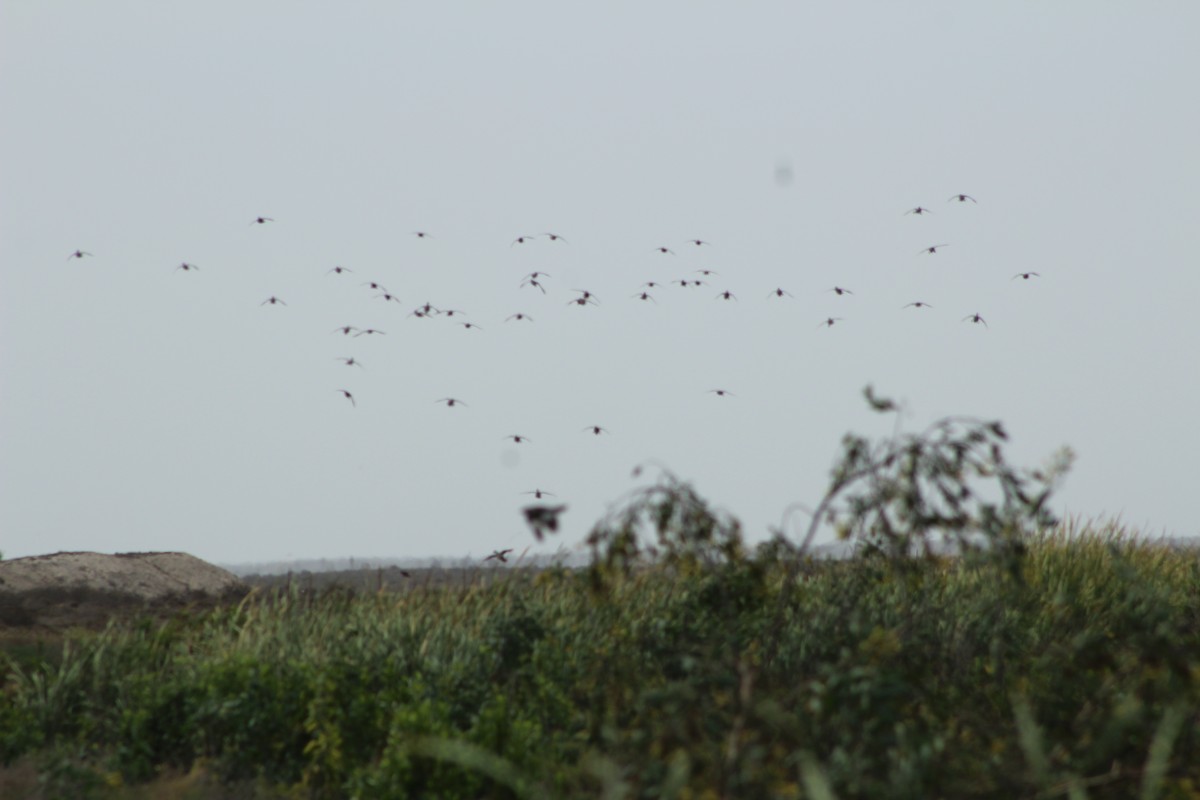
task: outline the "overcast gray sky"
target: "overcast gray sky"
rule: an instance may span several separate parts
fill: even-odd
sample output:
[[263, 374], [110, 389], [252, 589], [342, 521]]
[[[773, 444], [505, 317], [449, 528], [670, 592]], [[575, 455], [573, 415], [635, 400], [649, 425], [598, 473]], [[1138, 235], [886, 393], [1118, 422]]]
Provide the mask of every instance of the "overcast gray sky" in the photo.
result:
[[[1034, 466], [1064, 444], [1079, 456], [1057, 499], [1061, 513], [1122, 520], [1151, 534], [1195, 535], [1199, 397], [1200, 109], [1200, 4], [1178, 3], [591, 3], [17, 2], [0, 5], [0, 549], [9, 557], [61, 550], [182, 550], [222, 563], [295, 557], [476, 555], [532, 542], [518, 511], [540, 487], [569, 505], [562, 535], [539, 550], [574, 545], [633, 482], [632, 466], [657, 458], [761, 538], [790, 502], [819, 500], [845, 431], [887, 435], [893, 421], [868, 412], [859, 394], [866, 384], [905, 402], [908, 431], [949, 413], [1002, 419], [1010, 429], [1014, 461]], [[633, 298], [645, 281], [707, 281], [707, 286], [649, 288], [654, 303]], [[424, 302], [465, 314], [422, 319], [408, 314]], [[344, 324], [387, 332], [358, 338], [331, 332]], [[388, 303], [362, 282], [378, 281], [403, 302]], [[599, 305], [574, 306], [575, 288], [594, 292]], [[546, 293], [520, 283], [539, 270]]]

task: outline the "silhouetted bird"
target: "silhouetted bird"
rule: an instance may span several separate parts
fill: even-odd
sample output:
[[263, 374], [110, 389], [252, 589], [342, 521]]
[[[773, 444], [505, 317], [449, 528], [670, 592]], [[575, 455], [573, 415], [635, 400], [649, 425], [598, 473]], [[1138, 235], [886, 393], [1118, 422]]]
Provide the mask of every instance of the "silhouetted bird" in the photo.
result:
[[69, 255], [67, 260], [74, 258], [81, 259], [86, 256], [93, 256], [93, 254], [89, 252], [80, 250], [76, 250], [71, 254]]
[[974, 314], [965, 316], [961, 321], [970, 321], [976, 324], [980, 324], [981, 323], [988, 327], [986, 322], [978, 312]]
[[267, 222], [274, 222], [273, 218], [269, 218], [260, 216], [256, 218], [249, 225], [260, 224], [264, 224]]
[[184, 271], [198, 270], [200, 268], [198, 266], [187, 262], [183, 262], [176, 267], [175, 271], [183, 270]]
[[549, 506], [530, 505], [522, 509], [524, 515], [537, 541], [541, 542], [547, 532], [557, 532], [559, 523], [558, 516], [567, 509], [567, 505]]
[[350, 400], [352, 406], [356, 407], [356, 402], [354, 397], [349, 391], [342, 389], [337, 389], [337, 391], [343, 394], [346, 399]]
[[904, 213], [907, 214], [911, 214], [920, 215], [928, 213], [932, 213], [930, 209], [919, 206], [909, 210]]
[[928, 247], [918, 252], [918, 254], [922, 254], [929, 253], [933, 254], [936, 253], [938, 248], [944, 247], [949, 245], [945, 243], [940, 244]]
[[278, 304], [286, 306], [287, 304], [283, 301], [275, 296], [272, 296], [260, 303], [260, 306], [269, 304], [274, 305]]
[[493, 553], [485, 558], [484, 561], [497, 560], [503, 563], [507, 563], [508, 560], [507, 555], [513, 552], [513, 549], [510, 548], [506, 549], [493, 551]]
[[933, 308], [930, 304], [920, 301], [916, 301], [907, 304], [901, 308], [914, 307], [919, 309], [922, 308]]
[[1040, 277], [1039, 273], [1035, 272], [1026, 272], [1022, 273], [1018, 273], [1013, 276], [1012, 280], [1015, 280], [1017, 278], [1021, 278], [1027, 280], [1031, 277]]
[[950, 197], [947, 202], [953, 201], [964, 202], [968, 200], [974, 203], [978, 203], [976, 199], [968, 195], [964, 194], [958, 194]]

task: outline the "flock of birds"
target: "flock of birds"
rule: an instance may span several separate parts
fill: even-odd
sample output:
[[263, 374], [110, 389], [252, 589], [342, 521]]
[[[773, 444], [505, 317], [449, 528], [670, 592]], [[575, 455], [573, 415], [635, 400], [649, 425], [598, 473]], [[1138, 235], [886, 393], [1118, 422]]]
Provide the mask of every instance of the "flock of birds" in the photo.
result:
[[[534, 504], [522, 508], [527, 523], [539, 541], [546, 533], [557, 530], [559, 515], [566, 509], [565, 505]], [[428, 301], [408, 310], [407, 317], [417, 319], [446, 318], [468, 331], [483, 331], [483, 326], [463, 318], [467, 315], [460, 309], [436, 307]], [[720, 275], [714, 269], [698, 269], [690, 276], [671, 281], [669, 285], [695, 289], [710, 285], [706, 279]], [[539, 269], [521, 277], [518, 287], [548, 295], [547, 284], [552, 275]], [[385, 330], [346, 324], [333, 329], [330, 333], [353, 339], [388, 335]], [[400, 298], [377, 280], [360, 282], [372, 299], [402, 305]], [[658, 303], [654, 295], [669, 286], [652, 280], [643, 283], [629, 296], [633, 301]], [[565, 245], [569, 241], [559, 233], [546, 232], [539, 235], [522, 234], [511, 240], [510, 248], [523, 247], [539, 239]], [[571, 289], [574, 294], [565, 304], [583, 307], [600, 305], [600, 299], [589, 289]], [[507, 315], [502, 324], [532, 323], [535, 318], [522, 311]], [[781, 285], [766, 293], [766, 300], [781, 300], [795, 296]], [[263, 307], [287, 307], [287, 301], [273, 293], [258, 304]], [[468, 405], [463, 400], [449, 395], [433, 401], [449, 408]], [[511, 549], [495, 550], [483, 560], [507, 563]], [[951, 244], [943, 242], [923, 247], [916, 255], [935, 255]], [[357, 407], [357, 396], [347, 388], [333, 388], [351, 407]], [[738, 303], [739, 297], [726, 288], [715, 295], [714, 300]], [[960, 193], [952, 196], [945, 202], [978, 204], [972, 195]], [[961, 321], [988, 326], [987, 322], [978, 311], [963, 316]], [[509, 434], [502, 438], [519, 446], [533, 441], [523, 434]], [[900, 307], [919, 310], [932, 309], [933, 305], [923, 300], [914, 300]], [[197, 264], [185, 261], [175, 266], [175, 271], [189, 273], [201, 271]], [[828, 316], [817, 323], [817, 328], [829, 328], [845, 319], [838, 316]], [[608, 429], [600, 425], [587, 425], [580, 430], [596, 436], [609, 433]], [[919, 205], [905, 211], [904, 215], [923, 216], [934, 213], [927, 207]], [[354, 356], [342, 356], [337, 358], [344, 366], [363, 368], [363, 364]], [[338, 276], [354, 274], [354, 270], [337, 264], [325, 272]], [[524, 493], [540, 501], [546, 497], [556, 497], [553, 493], [537, 488]], [[855, 294], [851, 289], [837, 285], [825, 290], [839, 297]], [[703, 248], [711, 246], [707, 240], [696, 238], [685, 241], [684, 247]], [[1012, 280], [1029, 280], [1040, 276], [1039, 272], [1025, 271], [1012, 275]], [[675, 256], [675, 251], [670, 246], [658, 245], [651, 250], [663, 256]], [[721, 398], [735, 396], [730, 390], [714, 387], [707, 392]], [[257, 216], [248, 225], [261, 226], [274, 222], [273, 217]], [[68, 256], [68, 260], [94, 256], [91, 252], [77, 249]], [[434, 239], [429, 231], [420, 230], [411, 232], [418, 239]]]

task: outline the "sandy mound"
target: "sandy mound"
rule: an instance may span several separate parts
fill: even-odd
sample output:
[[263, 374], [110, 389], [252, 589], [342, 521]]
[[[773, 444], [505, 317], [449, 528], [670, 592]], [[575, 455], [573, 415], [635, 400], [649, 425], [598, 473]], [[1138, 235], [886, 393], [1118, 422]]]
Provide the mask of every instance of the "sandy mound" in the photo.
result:
[[103, 625], [112, 615], [134, 613], [167, 613], [192, 604], [211, 605], [245, 595], [247, 587], [232, 573], [187, 554], [178, 552], [109, 554], [86, 552], [70, 552], [0, 561], [0, 627], [45, 627], [54, 628]]

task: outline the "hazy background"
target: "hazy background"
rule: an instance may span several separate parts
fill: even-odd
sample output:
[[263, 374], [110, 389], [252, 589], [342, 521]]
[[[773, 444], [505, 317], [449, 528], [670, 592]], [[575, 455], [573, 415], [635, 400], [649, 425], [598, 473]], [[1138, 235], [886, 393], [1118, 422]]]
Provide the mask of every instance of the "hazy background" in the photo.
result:
[[[532, 543], [518, 511], [537, 487], [569, 504], [561, 536], [535, 551], [571, 545], [631, 486], [630, 468], [651, 457], [667, 465], [761, 538], [790, 502], [819, 500], [844, 432], [888, 434], [893, 420], [870, 413], [859, 395], [866, 383], [905, 402], [907, 431], [950, 413], [1002, 419], [1011, 432], [1013, 461], [1034, 466], [1063, 444], [1079, 456], [1057, 500], [1061, 513], [1120, 518], [1150, 534], [1196, 535], [1200, 389], [1200, 200], [1199, 4], [1136, 3], [569, 3], [12, 2], [0, 5], [0, 548], [9, 557], [61, 550], [184, 550], [221, 563], [333, 556], [463, 556]], [[694, 277], [714, 269], [706, 287], [650, 289], [657, 304], [630, 299], [641, 283]], [[406, 315], [424, 301], [468, 315], [426, 320]], [[339, 325], [382, 328], [388, 335], [348, 338], [330, 332]], [[532, 270], [549, 272], [546, 295], [518, 283]], [[365, 280], [381, 281], [403, 304], [375, 299]], [[568, 306], [576, 288], [596, 293], [600, 306]], [[509, 243], [552, 230], [570, 242]], [[963, 191], [979, 204], [946, 202]], [[961, 321], [978, 311], [990, 327]], [[795, 298], [766, 298], [778, 286]]]

